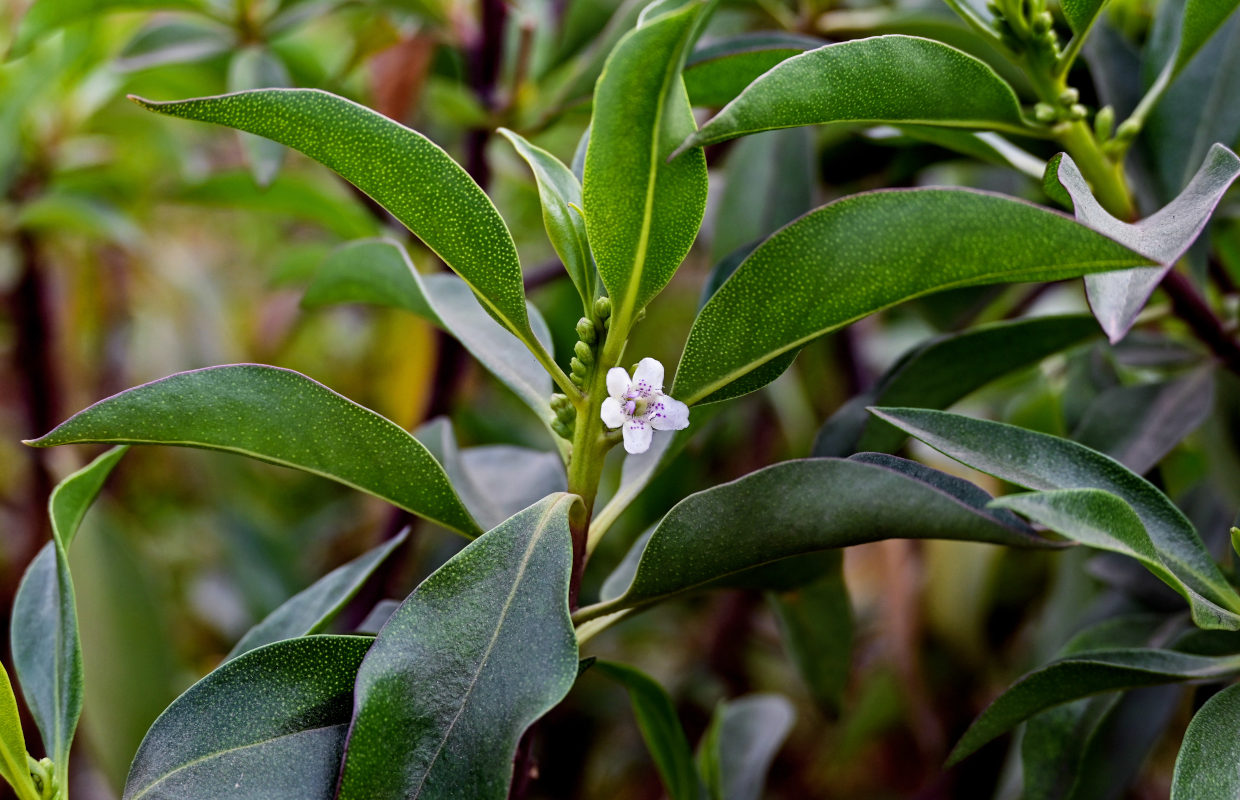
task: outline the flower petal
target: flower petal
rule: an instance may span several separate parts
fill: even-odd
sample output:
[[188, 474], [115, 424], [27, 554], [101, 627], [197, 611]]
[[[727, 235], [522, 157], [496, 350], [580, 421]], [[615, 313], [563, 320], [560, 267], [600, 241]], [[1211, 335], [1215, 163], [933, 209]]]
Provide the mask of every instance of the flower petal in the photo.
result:
[[657, 360], [646, 356], [639, 362], [633, 374], [633, 384], [638, 390], [647, 394], [653, 394], [661, 392], [664, 378], [664, 366]]
[[600, 411], [601, 419], [607, 427], [613, 429], [621, 426], [627, 421], [628, 417], [624, 414], [621, 402], [613, 397], [608, 397], [602, 402]]
[[651, 404], [647, 419], [655, 430], [680, 430], [686, 428], [689, 423], [689, 410], [686, 404], [665, 395]]
[[613, 367], [607, 372], [606, 383], [609, 396], [618, 400], [622, 400], [625, 393], [629, 391], [631, 384], [627, 371], [619, 367]]
[[640, 454], [646, 452], [651, 443], [653, 432], [648, 424], [643, 419], [631, 419], [626, 422], [623, 429], [623, 437], [625, 449], [629, 454]]

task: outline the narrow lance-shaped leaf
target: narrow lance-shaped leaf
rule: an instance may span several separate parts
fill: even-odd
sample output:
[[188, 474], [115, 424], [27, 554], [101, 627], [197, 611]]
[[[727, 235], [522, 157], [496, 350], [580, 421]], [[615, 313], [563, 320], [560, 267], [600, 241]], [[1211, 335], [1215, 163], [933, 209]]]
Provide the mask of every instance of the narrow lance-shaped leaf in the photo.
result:
[[1199, 236], [1227, 189], [1240, 173], [1240, 157], [1222, 145], [1214, 144], [1197, 173], [1176, 199], [1155, 214], [1135, 224], [1123, 222], [1110, 215], [1093, 196], [1080, 170], [1066, 153], [1056, 156], [1047, 166], [1046, 181], [1056, 180], [1065, 191], [1078, 220], [1148, 258], [1158, 266], [1085, 276], [1091, 309], [1113, 343], [1124, 337], [1160, 281]]
[[698, 149], [667, 163], [668, 154], [696, 128], [680, 71], [703, 5], [694, 1], [681, 10], [660, 16], [626, 35], [609, 56], [595, 92], [594, 111], [584, 168], [583, 195], [586, 227], [602, 280], [613, 302], [612, 336], [624, 336], [636, 312], [665, 286], [687, 254], [701, 224], [707, 193], [707, 174], [704, 154]]
[[348, 603], [380, 564], [408, 538], [408, 528], [355, 559], [335, 569], [282, 604], [246, 633], [229, 652], [226, 660], [235, 658], [244, 653], [273, 642], [319, 633]]
[[905, 353], [877, 382], [873, 389], [851, 400], [824, 423], [815, 440], [814, 456], [846, 456], [855, 451], [893, 452], [905, 437], [902, 433], [874, 419], [865, 409], [869, 405], [896, 406], [910, 404], [925, 408], [944, 409], [1001, 376], [1026, 368], [1048, 356], [1098, 334], [1096, 324], [1088, 314], [1012, 320], [977, 326], [966, 331], [932, 338]]
[[672, 800], [700, 800], [701, 786], [691, 750], [670, 698], [660, 685], [646, 674], [630, 666], [598, 659], [592, 665], [592, 670], [621, 684], [628, 691], [635, 716], [647, 748], [653, 757], [668, 796]]
[[[420, 276], [402, 245], [387, 239], [367, 239], [350, 242], [332, 251], [319, 267], [302, 300], [303, 307], [315, 308], [338, 303], [363, 303], [403, 309], [430, 321], [450, 333], [490, 372], [529, 406], [549, 430], [551, 416], [549, 398], [552, 388], [551, 379], [535, 357], [484, 311], [474, 295], [458, 277], [444, 274]], [[550, 332], [538, 310], [530, 305], [528, 311], [532, 329], [549, 353], [552, 349]]]
[[1049, 546], [1011, 513], [986, 511], [990, 496], [972, 484], [902, 459], [870, 456], [871, 460], [809, 459], [781, 463], [686, 498], [669, 511], [648, 537], [637, 543], [606, 585], [603, 602], [580, 610], [578, 620], [596, 618], [627, 607], [643, 606], [695, 588], [743, 579], [746, 572], [787, 558], [889, 538], [948, 538], [1022, 546]]
[[59, 786], [67, 786], [70, 748], [82, 709], [82, 658], [74, 591], [67, 553], [85, 514], [101, 490], [104, 482], [127, 449], [121, 446], [108, 451], [87, 466], [66, 478], [54, 489], [48, 504], [54, 539], [45, 545], [27, 569], [14, 600], [10, 634], [14, 666], [24, 697], [42, 735], [45, 751], [55, 766], [55, 778]]
[[530, 143], [518, 134], [501, 127], [498, 132], [509, 140], [534, 173], [539, 193], [544, 224], [550, 241], [578, 292], [588, 312], [593, 302], [595, 293], [595, 267], [588, 243], [584, 219], [581, 210], [583, 203], [580, 183], [572, 171], [549, 152]]
[[395, 505], [471, 537], [481, 532], [455, 493], [442, 468], [419, 442], [396, 424], [292, 370], [259, 365], [230, 365], [184, 372], [125, 391], [85, 409], [30, 445], [40, 447], [89, 442], [178, 445], [230, 452], [320, 475], [379, 497]]
[[944, 289], [994, 283], [1057, 280], [1105, 270], [1148, 264], [1148, 260], [1061, 214], [1009, 198], [963, 189], [917, 189], [881, 191], [854, 196], [823, 206], [788, 225], [761, 244], [702, 309], [694, 323], [676, 374], [672, 395], [690, 404], [726, 399], [761, 387], [746, 375], [823, 334], [902, 301]]
[[1063, 703], [1104, 692], [1195, 680], [1222, 679], [1240, 672], [1240, 656], [1210, 657], [1191, 655], [1165, 650], [1143, 649], [1118, 649], [1096, 651], [1057, 661], [1029, 673], [1002, 694], [975, 720], [957, 744], [949, 758], [949, 763], [954, 763], [966, 757], [988, 742], [1039, 712]]
[[343, 636], [312, 636], [275, 642], [228, 661], [188, 689], [162, 713], [149, 730], [135, 756], [125, 786], [123, 800], [183, 800], [187, 798], [232, 797], [253, 800], [332, 800], [352, 706], [355, 675], [372, 641], [371, 637]]
[[1240, 614], [1240, 598], [1224, 577], [1187, 518], [1168, 498], [1149, 483], [1107, 456], [1070, 441], [1008, 425], [938, 411], [887, 408], [874, 410], [875, 414], [949, 456], [979, 470], [1024, 487], [1037, 490], [1076, 489], [1099, 489], [1122, 498], [1136, 513], [1154, 545], [1160, 560], [1188, 587], [1219, 608], [1220, 620]]
[[1064, 489], [1052, 491], [1004, 496], [995, 500], [992, 506], [1015, 511], [1060, 534], [1088, 546], [1121, 554], [1135, 559], [1161, 580], [1190, 602], [1194, 620], [1201, 627], [1240, 629], [1240, 615], [1205, 598], [1181, 580], [1170, 565], [1163, 561], [1140, 520], [1130, 506], [1117, 496], [1097, 489]]
[[957, 49], [929, 39], [898, 34], [827, 45], [784, 60], [750, 84], [745, 91], [685, 141], [683, 147], [701, 146], [764, 130], [836, 122], [905, 123], [1012, 132], [1028, 135], [1014, 91], [987, 64]]
[[763, 32], [744, 34], [719, 40], [697, 49], [687, 59], [684, 74], [686, 87], [692, 106], [722, 107], [730, 102], [758, 77], [786, 59], [826, 44], [821, 39], [782, 32]]
[[323, 91], [307, 89], [263, 89], [222, 96], [158, 103], [134, 97], [139, 104], [161, 114], [215, 123], [263, 136], [299, 151], [339, 173], [389, 211], [429, 247], [476, 292], [485, 308], [534, 350], [539, 347], [528, 322], [520, 263], [511, 234], [489, 198], [467, 173], [438, 146], [424, 136], [368, 108]]
[[791, 730], [796, 715], [792, 705], [785, 697], [773, 694], [753, 694], [722, 703], [717, 707], [699, 748], [698, 761], [707, 786], [707, 796], [712, 800], [758, 800], [762, 796], [767, 774], [778, 750]]
[[1171, 800], [1235, 800], [1240, 797], [1240, 772], [1235, 768], [1240, 759], [1240, 739], [1235, 735], [1240, 726], [1240, 685], [1234, 685], [1223, 690], [1208, 700], [1198, 711], [1188, 726], [1175, 764], [1171, 792]]
[[518, 740], [528, 726], [562, 699], [577, 677], [578, 648], [568, 611], [568, 584], [572, 558], [568, 516], [577, 497], [562, 494], [549, 497], [514, 516], [462, 550], [416, 589], [384, 626], [358, 674], [355, 709], [338, 795], [339, 800], [402, 800], [464, 797], [499, 800], [507, 797]]

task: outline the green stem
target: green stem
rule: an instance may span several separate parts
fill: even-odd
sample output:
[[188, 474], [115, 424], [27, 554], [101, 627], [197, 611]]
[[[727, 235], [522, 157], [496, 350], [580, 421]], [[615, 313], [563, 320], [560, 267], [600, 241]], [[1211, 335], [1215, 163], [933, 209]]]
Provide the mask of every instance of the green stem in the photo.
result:
[[984, 39], [1003, 52], [1009, 52], [1007, 48], [1003, 43], [1001, 37], [983, 20], [959, 0], [943, 0], [946, 4]]
[[1136, 210], [1123, 171], [1122, 160], [1112, 161], [1101, 149], [1093, 133], [1083, 121], [1062, 123], [1054, 129], [1055, 137], [1075, 162], [1088, 182], [1101, 205], [1113, 215], [1124, 221], [1135, 220]]
[[527, 347], [539, 362], [550, 375], [557, 386], [563, 393], [571, 399], [575, 406], [579, 406], [582, 400], [582, 393], [550, 356], [542, 345], [536, 341], [532, 344], [526, 340]]

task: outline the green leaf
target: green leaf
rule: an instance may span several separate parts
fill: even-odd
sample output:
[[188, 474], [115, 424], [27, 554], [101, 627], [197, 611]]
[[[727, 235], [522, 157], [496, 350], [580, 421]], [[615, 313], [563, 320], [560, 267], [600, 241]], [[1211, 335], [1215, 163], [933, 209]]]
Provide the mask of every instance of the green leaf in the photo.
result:
[[887, 35], [829, 45], [788, 58], [750, 84], [747, 89], [683, 143], [682, 148], [712, 144], [759, 131], [834, 122], [905, 123], [1000, 131], [1028, 135], [1014, 90], [985, 63], [957, 49], [929, 39], [899, 35]]
[[842, 554], [833, 553], [832, 565], [826, 573], [814, 582], [790, 591], [769, 593], [767, 597], [778, 622], [784, 647], [813, 698], [822, 709], [838, 714], [842, 707], [850, 672], [854, 630], [852, 608], [842, 569]]
[[694, 1], [681, 10], [658, 17], [624, 36], [609, 57], [597, 86], [583, 181], [583, 195], [586, 229], [604, 286], [613, 301], [611, 336], [625, 337], [636, 313], [666, 285], [688, 252], [700, 227], [707, 194], [707, 172], [704, 154], [698, 149], [668, 163], [667, 156], [696, 128], [679, 70], [695, 32], [702, 5]]
[[1086, 277], [1086, 286], [1092, 310], [1113, 343], [1124, 337], [1160, 281], [1199, 236], [1227, 189], [1240, 173], [1240, 157], [1222, 145], [1215, 143], [1195, 176], [1175, 200], [1153, 215], [1135, 224], [1123, 222], [1110, 215], [1095, 199], [1078, 167], [1065, 153], [1057, 156], [1047, 165], [1047, 180], [1056, 179], [1070, 198], [1078, 220], [1160, 265]]
[[692, 106], [722, 107], [730, 102], [758, 77], [786, 59], [826, 44], [821, 39], [782, 32], [762, 32], [743, 34], [718, 40], [695, 50], [686, 61], [684, 80]]
[[125, 46], [115, 64], [116, 69], [127, 72], [171, 64], [182, 64], [208, 59], [228, 51], [234, 44], [234, 38], [231, 31], [215, 22], [196, 19], [161, 19], [153, 21], [137, 33]]
[[583, 206], [581, 185], [572, 171], [549, 152], [533, 145], [516, 133], [501, 127], [498, 132], [507, 138], [533, 171], [538, 187], [544, 224], [550, 241], [582, 299], [584, 308], [589, 312], [595, 296], [595, 267], [588, 243], [584, 219], [580, 210]]
[[354, 678], [372, 641], [370, 637], [342, 636], [311, 636], [275, 642], [227, 661], [186, 691], [156, 719], [135, 756], [124, 791], [123, 800], [182, 800], [186, 798], [228, 797], [240, 800], [330, 800], [333, 796], [352, 705]]
[[1150, 263], [1146, 259], [1060, 214], [1013, 199], [962, 189], [916, 189], [873, 192], [845, 198], [812, 211], [765, 240], [703, 307], [693, 325], [676, 376], [672, 395], [688, 404], [726, 399], [759, 387], [733, 383], [767, 363], [797, 349], [816, 337], [899, 302], [944, 289], [1007, 282], [1046, 281]]
[[357, 558], [335, 569], [282, 604], [246, 633], [225, 657], [227, 661], [257, 648], [278, 641], [311, 635], [321, 632], [327, 624], [339, 614], [381, 563], [406, 541], [409, 531], [407, 527], [397, 535], [383, 542]]
[[699, 748], [699, 767], [707, 785], [707, 795], [713, 800], [759, 800], [773, 759], [792, 727], [795, 716], [791, 703], [782, 696], [773, 694], [754, 694], [718, 704]]
[[810, 459], [780, 463], [686, 498], [670, 510], [649, 536], [638, 542], [607, 583], [603, 602], [579, 611], [580, 619], [591, 619], [623, 608], [644, 606], [688, 590], [743, 579], [748, 571], [791, 557], [890, 538], [958, 539], [1021, 546], [1048, 545], [1008, 512], [998, 515], [984, 508], [991, 497], [972, 484], [902, 459], [870, 455], [871, 460]]
[[[454, 336], [481, 364], [531, 408], [548, 429], [552, 417], [549, 405], [553, 382], [531, 352], [487, 314], [464, 282], [455, 276], [444, 274], [420, 276], [401, 244], [385, 239], [367, 239], [348, 243], [331, 252], [321, 265], [303, 298], [302, 305], [310, 309], [340, 303], [365, 303], [403, 309], [430, 321]], [[549, 353], [552, 349], [550, 333], [538, 310], [529, 304], [528, 314], [535, 335]]]
[[[252, 45], [236, 50], [231, 57], [228, 74], [228, 92], [238, 92], [266, 88], [285, 88], [291, 84], [291, 79], [284, 64], [274, 53], [259, 45]], [[286, 148], [275, 141], [240, 131], [239, 136], [254, 180], [261, 187], [269, 186], [278, 174], [286, 155]]]
[[1240, 611], [1240, 598], [1224, 577], [1187, 518], [1168, 498], [1149, 483], [1107, 456], [1071, 441], [1006, 425], [938, 411], [886, 407], [873, 413], [949, 456], [976, 469], [1033, 490], [1098, 489], [1123, 499], [1137, 515], [1161, 560], [1189, 589], [1220, 608], [1231, 619]]
[[128, 390], [88, 407], [29, 445], [41, 447], [88, 442], [179, 445], [230, 452], [320, 475], [373, 495], [470, 537], [481, 532], [455, 493], [442, 468], [419, 442], [397, 425], [308, 378], [290, 370], [260, 365], [230, 365], [184, 372]]
[[1240, 739], [1235, 735], [1240, 726], [1240, 685], [1233, 685], [1221, 691], [1209, 699], [1194, 716], [1187, 729], [1176, 760], [1171, 789], [1172, 800], [1236, 800], [1240, 795], [1240, 774], [1235, 767], [1240, 758]]
[[814, 204], [815, 177], [810, 166], [814, 158], [813, 138], [808, 128], [767, 132], [753, 136], [738, 143], [728, 157], [724, 189], [714, 219], [714, 235], [712, 243], [712, 259], [718, 261], [746, 245], [752, 245], [811, 209]]
[[488, 197], [461, 167], [431, 140], [370, 109], [323, 91], [307, 89], [267, 89], [222, 96], [160, 103], [133, 97], [136, 103], [157, 113], [215, 123], [264, 136], [299, 151], [338, 172], [388, 210], [466, 281], [479, 297], [484, 307], [531, 348], [539, 347], [528, 322], [519, 258], [509, 230]]
[[38, 42], [46, 36], [66, 26], [104, 13], [135, 10], [196, 10], [202, 7], [200, 0], [36, 0], [19, 22], [8, 56], [11, 60], [24, 55]]
[[1061, 0], [1061, 7], [1064, 15], [1074, 35], [1086, 35], [1090, 29], [1105, 4], [1106, 0]]
[[1188, 0], [1185, 4], [1179, 44], [1173, 62], [1173, 74], [1178, 73], [1193, 57], [1240, 5], [1239, 0]]
[[1216, 657], [1195, 656], [1167, 650], [1143, 649], [1116, 649], [1096, 651], [1056, 661], [1024, 676], [995, 700], [972, 724], [959, 741], [948, 759], [949, 764], [958, 762], [988, 742], [1037, 713], [1066, 702], [1106, 692], [1172, 683], [1225, 678], [1240, 671], [1240, 656]]
[[1089, 315], [1067, 315], [1012, 320], [977, 326], [965, 331], [931, 338], [908, 351], [876, 381], [874, 388], [849, 401], [826, 421], [816, 437], [813, 453], [817, 456], [846, 456], [857, 451], [893, 452], [905, 438], [900, 432], [874, 419], [865, 409], [870, 405], [889, 406], [914, 405], [918, 407], [944, 409], [1000, 377], [1025, 368], [1095, 335], [1098, 327]]
[[699, 800], [701, 787], [691, 750], [670, 698], [665, 690], [649, 676], [634, 667], [598, 659], [592, 665], [593, 671], [620, 683], [628, 692], [641, 734], [656, 764], [665, 789], [670, 800]]
[[1097, 489], [1063, 489], [1051, 491], [1003, 496], [995, 500], [991, 506], [1012, 510], [1068, 538], [1091, 547], [1125, 555], [1138, 561], [1157, 577], [1190, 602], [1194, 620], [1201, 627], [1240, 630], [1240, 615], [1233, 610], [1221, 607], [1188, 586], [1177, 574], [1177, 565], [1169, 559], [1163, 559], [1136, 514], [1126, 502], [1113, 494]]
[[568, 518], [576, 496], [552, 495], [513, 517], [463, 549], [415, 590], [385, 625], [358, 673], [356, 706], [338, 796], [341, 800], [402, 798], [507, 798], [519, 736], [530, 724], [561, 700], [577, 677], [578, 648], [568, 613], [568, 584], [572, 558]]
[[0, 776], [10, 784], [21, 800], [39, 797], [38, 793], [31, 779], [28, 764], [28, 756], [15, 695], [7, 671], [0, 664]]
[[69, 753], [82, 708], [82, 659], [73, 584], [66, 554], [86, 513], [103, 487], [103, 483], [128, 448], [120, 447], [107, 451], [84, 468], [64, 479], [53, 491], [48, 504], [54, 539], [42, 548], [24, 575], [13, 603], [10, 638], [16, 676], [31, 714], [40, 729], [46, 753], [55, 765], [55, 778], [59, 786], [67, 786]]

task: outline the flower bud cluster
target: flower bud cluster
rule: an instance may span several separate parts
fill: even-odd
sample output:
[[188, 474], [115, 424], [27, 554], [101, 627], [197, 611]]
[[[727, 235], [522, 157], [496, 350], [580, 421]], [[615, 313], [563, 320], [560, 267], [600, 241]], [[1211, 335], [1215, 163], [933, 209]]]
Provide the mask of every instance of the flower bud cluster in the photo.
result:
[[556, 393], [551, 395], [550, 406], [554, 415], [551, 424], [552, 430], [561, 437], [568, 440], [572, 439], [575, 427], [576, 415], [576, 409], [568, 397], [564, 394]]
[[1000, 0], [989, 0], [987, 6], [993, 17], [991, 24], [1003, 43], [1013, 54], [1020, 55], [1028, 52], [1033, 56], [1052, 60], [1059, 57], [1062, 50], [1052, 14], [1044, 8], [1044, 4], [1030, 4], [1043, 7], [1036, 10], [1030, 8], [1027, 14], [1025, 3], [1020, 3], [1008, 8], [1003, 7], [1014, 5]]

